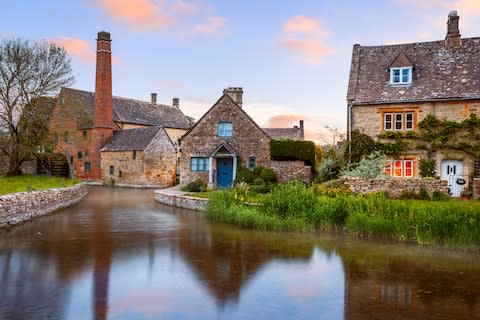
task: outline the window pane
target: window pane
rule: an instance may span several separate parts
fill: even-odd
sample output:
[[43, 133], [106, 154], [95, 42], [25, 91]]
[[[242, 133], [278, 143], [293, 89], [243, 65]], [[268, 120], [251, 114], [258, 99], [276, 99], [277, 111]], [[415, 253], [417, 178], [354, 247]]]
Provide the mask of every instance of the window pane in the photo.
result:
[[410, 130], [414, 128], [414, 114], [411, 112], [409, 112], [405, 114], [405, 129], [410, 129]]
[[191, 160], [191, 171], [208, 171], [209, 169], [209, 158], [203, 157], [192, 157]]
[[250, 157], [248, 163], [248, 168], [250, 169], [254, 169], [256, 164], [256, 158], [254, 157]]
[[392, 83], [399, 83], [400, 81], [400, 70], [398, 69], [392, 69]]
[[402, 122], [403, 116], [403, 114], [401, 113], [396, 113], [395, 116], [395, 129], [397, 130], [401, 130], [403, 126], [403, 120]]
[[390, 161], [388, 161], [384, 168], [384, 173], [391, 176], [392, 174], [392, 162]]
[[384, 116], [384, 129], [387, 130], [391, 130], [392, 128], [392, 114], [390, 113], [386, 113]]
[[222, 123], [218, 123], [217, 128], [217, 136], [222, 137], [231, 137], [232, 135], [232, 123], [224, 122]]
[[396, 177], [402, 177], [402, 161], [400, 160], [395, 160], [394, 163], [394, 169], [393, 176]]
[[411, 160], [405, 160], [405, 164], [404, 162], [405, 168], [405, 177], [413, 177], [413, 161]]

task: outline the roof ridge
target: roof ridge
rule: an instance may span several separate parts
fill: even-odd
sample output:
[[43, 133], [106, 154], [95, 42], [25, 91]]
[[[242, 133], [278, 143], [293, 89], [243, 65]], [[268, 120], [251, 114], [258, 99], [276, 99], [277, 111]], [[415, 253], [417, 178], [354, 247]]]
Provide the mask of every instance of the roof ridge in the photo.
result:
[[[394, 44], [373, 45], [361, 45], [360, 43], [360, 47], [365, 48], [387, 47], [402, 46], [408, 45], [423, 44], [441, 43], [444, 44], [446, 40], [435, 40], [433, 41], [425, 41], [409, 42]], [[461, 41], [465, 41], [474, 40], [480, 39], [480, 37], [470, 37], [468, 38], [461, 38]]]

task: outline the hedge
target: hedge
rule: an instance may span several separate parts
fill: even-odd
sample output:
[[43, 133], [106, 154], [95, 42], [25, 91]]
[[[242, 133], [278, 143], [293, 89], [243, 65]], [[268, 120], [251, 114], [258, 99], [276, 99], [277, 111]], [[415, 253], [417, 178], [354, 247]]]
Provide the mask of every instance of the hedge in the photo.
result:
[[284, 161], [300, 160], [305, 162], [305, 165], [311, 166], [313, 172], [315, 169], [315, 144], [311, 141], [284, 140], [271, 140], [270, 143], [271, 160]]

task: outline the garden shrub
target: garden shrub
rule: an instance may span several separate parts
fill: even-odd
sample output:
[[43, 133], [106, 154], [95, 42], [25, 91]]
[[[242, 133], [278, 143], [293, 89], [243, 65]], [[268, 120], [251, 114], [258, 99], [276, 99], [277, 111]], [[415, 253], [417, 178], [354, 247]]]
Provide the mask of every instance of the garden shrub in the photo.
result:
[[265, 182], [270, 183], [276, 183], [277, 179], [275, 172], [270, 168], [263, 168], [260, 173], [260, 178], [264, 180]]
[[411, 190], [405, 189], [403, 190], [402, 190], [400, 195], [400, 199], [418, 199], [419, 197], [417, 193]]
[[422, 188], [419, 190], [418, 199], [423, 200], [431, 200], [431, 197], [429, 193], [425, 188]]
[[435, 173], [435, 160], [433, 160], [421, 159], [419, 162], [419, 170], [420, 176], [425, 178], [428, 177], [434, 177]]
[[282, 161], [301, 160], [305, 162], [305, 164], [312, 167], [312, 171], [315, 172], [315, 144], [311, 141], [304, 141], [292, 140], [289, 139], [285, 140], [270, 140], [270, 150], [271, 158], [274, 160]]
[[447, 194], [439, 190], [434, 190], [432, 194], [432, 200], [435, 201], [445, 201], [450, 200], [450, 196]]
[[204, 182], [199, 178], [189, 183], [184, 187], [182, 189], [183, 191], [192, 192], [202, 192], [206, 190], [206, 186]]
[[391, 177], [387, 175], [382, 171], [387, 163], [386, 156], [379, 152], [380, 151], [375, 151], [369, 155], [358, 162], [355, 167], [346, 169], [341, 172], [342, 177], [353, 177], [367, 179], [377, 179], [379, 178], [386, 179]]
[[247, 168], [243, 166], [239, 166], [237, 170], [235, 181], [235, 184], [243, 182], [248, 183], [252, 183], [255, 177], [253, 172]]

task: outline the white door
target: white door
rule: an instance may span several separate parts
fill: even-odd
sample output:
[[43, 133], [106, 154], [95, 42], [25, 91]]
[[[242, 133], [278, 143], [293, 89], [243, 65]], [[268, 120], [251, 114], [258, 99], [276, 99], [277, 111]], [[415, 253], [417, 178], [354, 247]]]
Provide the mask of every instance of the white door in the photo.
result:
[[441, 173], [441, 180], [447, 180], [449, 189], [453, 197], [460, 197], [461, 193], [467, 186], [467, 178], [463, 174], [463, 165], [461, 161], [455, 160], [445, 160], [442, 162]]

